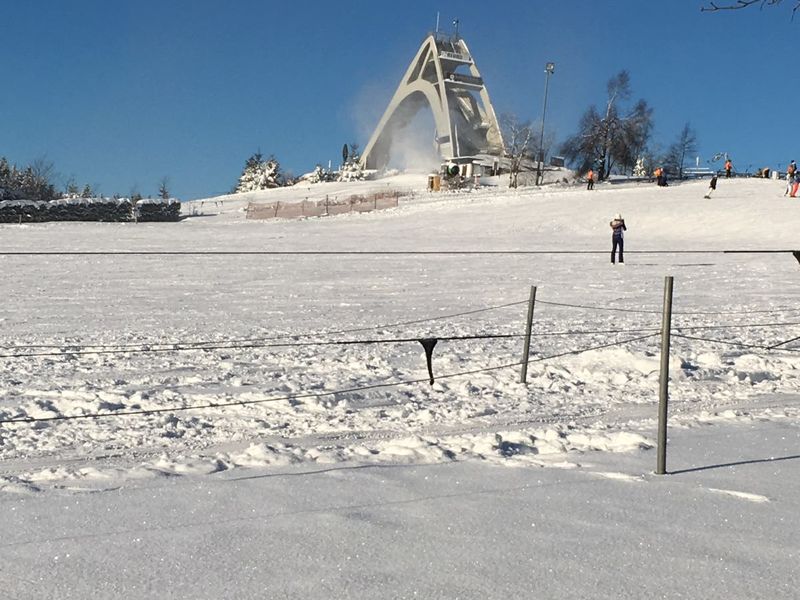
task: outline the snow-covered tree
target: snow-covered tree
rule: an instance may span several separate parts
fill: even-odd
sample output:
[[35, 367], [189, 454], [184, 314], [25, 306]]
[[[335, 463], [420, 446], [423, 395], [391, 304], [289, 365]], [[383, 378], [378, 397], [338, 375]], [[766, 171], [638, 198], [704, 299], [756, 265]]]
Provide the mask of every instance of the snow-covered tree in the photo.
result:
[[363, 180], [367, 177], [362, 168], [358, 143], [350, 143], [347, 157], [337, 177], [337, 181], [358, 181]]
[[317, 164], [312, 172], [300, 178], [301, 179], [309, 183], [315, 183], [328, 182], [333, 180], [333, 176], [329, 170]]
[[61, 197], [70, 199], [79, 197], [80, 193], [80, 190], [74, 176], [70, 176], [66, 183], [64, 192]]
[[633, 175], [636, 177], [647, 177], [647, 170], [645, 166], [645, 158], [641, 156], [637, 158], [633, 171]]
[[505, 147], [505, 154], [509, 161], [509, 186], [515, 189], [518, 185], [518, 176], [522, 168], [523, 160], [532, 159], [533, 146], [539, 146], [534, 140], [534, 130], [529, 121], [521, 122], [515, 115], [504, 114], [499, 118]]
[[23, 169], [19, 169], [4, 158], [0, 158], [0, 200], [9, 200], [20, 199], [48, 201], [57, 198], [57, 192], [51, 182], [53, 174], [53, 164], [40, 158]]
[[0, 157], [0, 200], [7, 200], [14, 199], [13, 191], [15, 186], [14, 182], [16, 177], [16, 168], [12, 165], [10, 165], [5, 157]]
[[284, 179], [282, 175], [278, 161], [272, 155], [265, 161], [260, 151], [253, 154], [246, 162], [245, 166], [235, 189], [235, 193], [240, 193], [267, 189], [279, 187], [284, 184]]

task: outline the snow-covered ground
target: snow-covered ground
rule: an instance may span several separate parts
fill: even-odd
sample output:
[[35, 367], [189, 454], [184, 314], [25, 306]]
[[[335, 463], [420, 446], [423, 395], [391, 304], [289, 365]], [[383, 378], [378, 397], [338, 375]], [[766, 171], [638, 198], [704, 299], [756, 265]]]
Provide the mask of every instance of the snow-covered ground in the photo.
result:
[[[185, 212], [204, 213], [175, 224], [66, 223], [0, 226], [0, 267], [4, 273], [0, 313], [0, 502], [7, 517], [0, 526], [0, 598], [71, 597], [316, 597], [620, 597], [791, 598], [800, 581], [796, 527], [800, 425], [800, 343], [766, 349], [800, 334], [800, 266], [790, 253], [725, 253], [721, 251], [798, 249], [800, 201], [783, 197], [783, 185], [769, 180], [720, 180], [714, 199], [704, 201], [705, 181], [662, 188], [647, 184], [599, 185], [595, 191], [559, 185], [512, 191], [497, 186], [470, 193], [427, 194], [424, 177], [404, 175], [386, 181], [305, 186], [192, 202]], [[385, 188], [415, 191], [394, 210], [292, 221], [247, 221], [243, 209], [249, 201], [292, 201]], [[675, 278], [670, 397], [671, 446], [667, 477], [654, 477], [660, 314], [665, 274]], [[518, 382], [529, 286], [538, 286], [528, 385]], [[627, 221], [626, 266], [609, 265], [610, 217], [620, 211]], [[433, 357], [434, 385], [429, 385], [421, 338], [439, 338]], [[236, 254], [66, 254], [67, 252], [240, 252]]]

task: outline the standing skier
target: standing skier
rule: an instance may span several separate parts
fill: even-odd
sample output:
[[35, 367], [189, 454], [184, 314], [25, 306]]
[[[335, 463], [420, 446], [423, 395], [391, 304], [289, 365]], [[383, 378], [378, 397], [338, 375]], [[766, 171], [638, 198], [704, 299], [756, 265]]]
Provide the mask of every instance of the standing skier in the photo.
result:
[[624, 264], [623, 248], [624, 246], [624, 232], [627, 229], [624, 220], [619, 213], [615, 215], [610, 223], [610, 227], [612, 228], [612, 240], [611, 263], [615, 265], [615, 256], [618, 250], [619, 263]]
[[594, 173], [592, 169], [590, 168], [587, 174], [587, 190], [593, 190], [594, 184]]
[[792, 190], [790, 196], [791, 198], [797, 197], [798, 192], [800, 188], [800, 171], [796, 171], [794, 175], [794, 180], [792, 186]]
[[726, 178], [730, 178], [731, 177], [732, 167], [732, 163], [730, 159], [727, 159], [724, 166], [726, 174]]
[[785, 196], [791, 193], [794, 178], [797, 172], [797, 166], [794, 160], [792, 160], [787, 167], [786, 175], [786, 179], [787, 185], [784, 195]]
[[714, 173], [711, 179], [709, 184], [709, 188], [704, 198], [709, 199], [710, 199], [712, 192], [716, 190], [717, 178], [718, 180], [716, 173]]

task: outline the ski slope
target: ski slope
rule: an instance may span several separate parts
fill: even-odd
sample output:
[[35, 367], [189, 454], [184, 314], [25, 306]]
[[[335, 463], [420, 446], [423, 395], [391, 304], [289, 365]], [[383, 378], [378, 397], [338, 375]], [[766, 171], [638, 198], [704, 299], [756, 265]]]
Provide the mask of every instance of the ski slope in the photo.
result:
[[[782, 534], [797, 508], [797, 444], [800, 439], [800, 343], [782, 343], [800, 334], [800, 266], [790, 253], [741, 252], [799, 249], [800, 203], [782, 196], [780, 181], [721, 178], [713, 199], [702, 199], [708, 183], [598, 185], [593, 192], [563, 184], [514, 191], [500, 186], [462, 193], [428, 194], [424, 177], [405, 175], [377, 182], [323, 184], [187, 202], [185, 220], [175, 224], [62, 223], [0, 226], [4, 277], [0, 330], [0, 500], [13, 516], [2, 529], [0, 574], [11, 574], [11, 597], [389, 597], [519, 597], [533, 593], [579, 597], [641, 597], [639, 590], [672, 589], [676, 598], [723, 570], [731, 579], [702, 597], [789, 597], [798, 582], [797, 541]], [[244, 219], [247, 203], [366, 192], [376, 188], [414, 191], [393, 210], [313, 219], [258, 221]], [[681, 441], [672, 470], [737, 464], [658, 478], [654, 476], [661, 305], [666, 274], [676, 279], [670, 361], [670, 436]], [[536, 285], [537, 300], [527, 386], [518, 380], [529, 289]], [[610, 265], [610, 218], [619, 211], [627, 221], [625, 266]], [[662, 551], [688, 572], [686, 582], [660, 579], [664, 589], [645, 582]], [[661, 544], [642, 540], [658, 510], [670, 521]], [[273, 535], [286, 540], [283, 550], [269, 549], [269, 568], [252, 561]], [[431, 386], [419, 339], [436, 338]], [[236, 573], [239, 588], [226, 588], [222, 572]], [[157, 567], [156, 556], [169, 556], [173, 569]], [[106, 560], [129, 574], [111, 574], [102, 565]], [[610, 556], [587, 568], [602, 547]], [[164, 251], [179, 254], [103, 254]], [[617, 575], [621, 559], [633, 567]], [[65, 551], [78, 563], [63, 566]], [[716, 546], [721, 527], [727, 544]]]

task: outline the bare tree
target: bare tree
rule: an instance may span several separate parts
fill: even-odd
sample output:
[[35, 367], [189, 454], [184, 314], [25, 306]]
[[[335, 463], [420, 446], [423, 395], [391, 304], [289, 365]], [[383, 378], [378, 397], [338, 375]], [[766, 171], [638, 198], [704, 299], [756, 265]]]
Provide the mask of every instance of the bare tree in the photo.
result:
[[500, 118], [505, 154], [509, 161], [509, 187], [518, 188], [518, 176], [524, 159], [530, 157], [532, 148], [534, 144], [534, 130], [531, 125], [530, 121], [520, 122], [516, 116], [504, 113]]
[[683, 170], [686, 158], [697, 151], [697, 140], [696, 133], [687, 121], [678, 138], [669, 148], [663, 162], [665, 167], [680, 178], [683, 176]]
[[44, 156], [37, 158], [31, 163], [30, 167], [35, 177], [40, 181], [44, 183], [52, 183], [55, 176], [55, 164]]
[[[783, 0], [736, 0], [723, 4], [718, 4], [712, 1], [706, 5], [701, 7], [701, 12], [714, 12], [724, 10], [737, 10], [749, 7], [757, 4], [761, 8], [781, 5]], [[792, 19], [800, 7], [800, 0], [797, 0], [792, 9]]]
[[618, 165], [618, 170], [624, 173], [632, 173], [638, 161], [644, 154], [652, 129], [652, 114], [653, 110], [644, 100], [640, 100], [631, 110], [626, 117], [620, 121], [618, 134], [613, 140], [610, 150], [610, 155]]
[[602, 116], [594, 106], [589, 107], [580, 120], [578, 133], [568, 138], [562, 146], [562, 153], [571, 161], [579, 161], [578, 170], [583, 171], [591, 167], [596, 168], [600, 180], [604, 179], [610, 174], [615, 162], [619, 162], [623, 169], [632, 169], [638, 154], [642, 152], [648, 141], [652, 127], [652, 110], [644, 100], [639, 100], [630, 111], [623, 115], [618, 104], [630, 97], [630, 76], [624, 69], [608, 81], [606, 106]]

